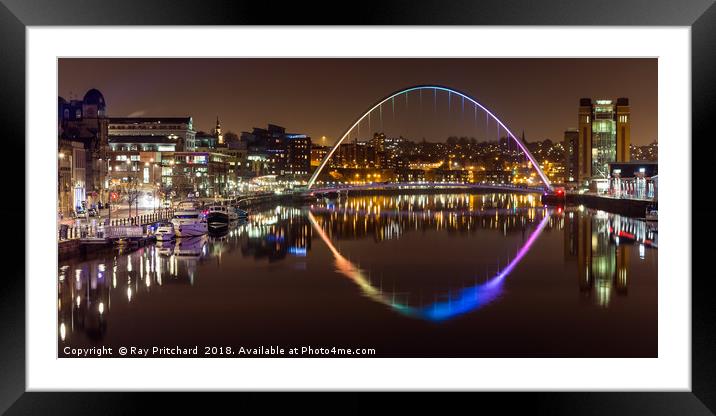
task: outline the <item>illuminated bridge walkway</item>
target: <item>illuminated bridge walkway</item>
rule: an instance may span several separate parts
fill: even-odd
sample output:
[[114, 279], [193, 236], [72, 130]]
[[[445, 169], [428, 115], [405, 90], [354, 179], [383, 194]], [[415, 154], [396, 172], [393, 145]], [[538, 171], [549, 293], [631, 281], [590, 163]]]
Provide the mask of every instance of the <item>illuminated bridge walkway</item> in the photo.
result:
[[[486, 126], [491, 123], [496, 127], [498, 140], [501, 132], [506, 133], [507, 137], [512, 140], [531, 163], [532, 168], [536, 170], [537, 176], [543, 181], [541, 190], [552, 191], [552, 185], [540, 166], [538, 162], [527, 148], [495, 114], [469, 95], [455, 89], [437, 85], [419, 85], [396, 91], [379, 100], [356, 119], [327, 153], [309, 180], [307, 186], [307, 190], [312, 190], [319, 176], [333, 156], [336, 151], [355, 129], [360, 129], [361, 122], [367, 119], [369, 126], [372, 111], [378, 111], [382, 120], [383, 106], [389, 103], [395, 112], [395, 99], [402, 96], [408, 104], [411, 93], [418, 96], [422, 103], [424, 91], [432, 92], [434, 102], [437, 107], [437, 98], [439, 93], [446, 93], [448, 97], [448, 103], [452, 103], [451, 96], [458, 96], [462, 101], [462, 110], [464, 114], [467, 103], [467, 109], [473, 111], [475, 121], [484, 116]], [[391, 185], [385, 184], [383, 186]]]

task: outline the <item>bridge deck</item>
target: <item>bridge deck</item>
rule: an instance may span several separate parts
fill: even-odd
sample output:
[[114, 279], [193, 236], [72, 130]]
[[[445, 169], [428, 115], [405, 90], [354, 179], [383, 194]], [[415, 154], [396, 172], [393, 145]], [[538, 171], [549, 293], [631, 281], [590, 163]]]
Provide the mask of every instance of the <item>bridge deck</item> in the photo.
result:
[[353, 190], [404, 190], [408, 189], [421, 190], [449, 190], [453, 189], [460, 190], [470, 189], [504, 191], [530, 193], [543, 193], [546, 188], [540, 187], [527, 187], [496, 184], [477, 184], [455, 183], [375, 183], [371, 184], [361, 185], [340, 186], [316, 188], [303, 191], [304, 194], [312, 194], [332, 192], [345, 192]]

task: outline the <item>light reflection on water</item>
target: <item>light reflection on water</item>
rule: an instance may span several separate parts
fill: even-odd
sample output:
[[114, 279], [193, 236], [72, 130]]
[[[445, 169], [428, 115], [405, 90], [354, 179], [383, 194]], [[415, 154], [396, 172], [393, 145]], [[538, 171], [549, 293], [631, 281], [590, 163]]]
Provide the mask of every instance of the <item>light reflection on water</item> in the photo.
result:
[[[78, 344], [115, 343], [137, 338], [133, 331], [142, 325], [160, 327], [172, 318], [163, 313], [183, 303], [183, 319], [222, 320], [222, 316], [205, 316], [218, 309], [225, 311], [235, 308], [255, 316], [252, 325], [261, 326], [263, 317], [256, 311], [274, 311], [278, 316], [288, 313], [276, 299], [313, 290], [338, 300], [321, 312], [329, 316], [343, 299], [347, 315], [392, 314], [381, 320], [381, 326], [404, 325], [407, 320], [447, 323], [496, 312], [496, 307], [532, 308], [523, 298], [538, 283], [558, 281], [558, 289], [552, 291], [556, 301], [538, 307], [555, 308], [576, 296], [579, 304], [608, 311], [618, 297], [620, 307], [647, 308], [647, 318], [655, 328], [657, 232], [646, 222], [578, 207], [548, 209], [540, 205], [538, 195], [476, 194], [354, 197], [337, 201], [319, 201], [307, 207], [278, 206], [253, 212], [248, 221], [227, 231], [224, 235], [198, 237], [150, 246], [125, 254], [112, 253], [84, 261], [61, 262], [58, 283], [58, 342]], [[638, 270], [639, 286], [648, 285], [648, 296], [637, 294], [639, 305], [628, 300], [632, 269]], [[282, 274], [305, 280], [305, 285], [289, 290], [280, 285], [271, 286], [271, 278]], [[237, 286], [252, 281], [252, 302], [237, 302]], [[351, 292], [331, 286], [326, 279], [349, 279], [354, 288]], [[177, 343], [202, 343], [190, 334], [178, 333]], [[451, 324], [449, 336], [460, 337], [467, 324]], [[371, 300], [360, 304], [356, 297]], [[559, 291], [568, 284], [570, 292]], [[225, 288], [212, 283], [225, 282]], [[141, 310], [141, 321], [134, 316]]]

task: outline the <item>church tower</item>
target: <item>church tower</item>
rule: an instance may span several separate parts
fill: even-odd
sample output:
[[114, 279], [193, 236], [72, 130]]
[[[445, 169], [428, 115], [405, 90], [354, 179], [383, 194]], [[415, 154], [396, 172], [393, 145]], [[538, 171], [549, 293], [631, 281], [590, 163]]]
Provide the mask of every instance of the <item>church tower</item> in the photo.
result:
[[221, 131], [221, 126], [220, 121], [218, 115], [217, 117], [215, 131], [215, 135], [217, 139], [217, 145], [223, 146], [224, 144], [224, 140], [223, 135]]

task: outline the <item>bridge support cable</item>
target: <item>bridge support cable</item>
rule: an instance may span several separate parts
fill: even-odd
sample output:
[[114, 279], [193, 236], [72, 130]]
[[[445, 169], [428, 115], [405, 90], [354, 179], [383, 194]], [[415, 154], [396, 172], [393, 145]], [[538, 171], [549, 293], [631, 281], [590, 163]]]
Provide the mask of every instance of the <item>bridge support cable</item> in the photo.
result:
[[436, 107], [437, 105], [437, 95], [438, 91], [446, 91], [449, 95], [448, 102], [452, 94], [456, 94], [472, 103], [475, 107], [477, 112], [477, 106], [486, 113], [486, 139], [489, 125], [489, 119], [492, 118], [496, 123], [498, 138], [498, 143], [500, 129], [504, 130], [507, 134], [508, 138], [514, 141], [530, 161], [543, 183], [546, 190], [551, 191], [552, 188], [551, 183], [540, 167], [538, 162], [527, 148], [497, 116], [473, 98], [457, 90], [446, 87], [434, 85], [421, 85], [400, 90], [391, 94], [380, 100], [371, 107], [357, 119], [345, 132], [327, 153], [309, 180], [307, 188], [310, 190], [313, 186], [321, 172], [341, 144], [356, 126], [360, 126], [360, 124], [367, 116], [369, 135], [371, 130], [371, 118], [370, 114], [376, 109], [380, 110], [380, 120], [382, 125], [382, 104], [383, 104], [401, 94], [407, 94], [412, 91], [419, 91], [420, 95], [420, 99], [422, 102], [422, 90], [431, 88], [434, 92], [434, 101]]

